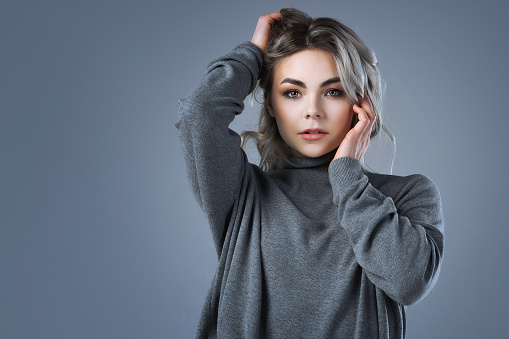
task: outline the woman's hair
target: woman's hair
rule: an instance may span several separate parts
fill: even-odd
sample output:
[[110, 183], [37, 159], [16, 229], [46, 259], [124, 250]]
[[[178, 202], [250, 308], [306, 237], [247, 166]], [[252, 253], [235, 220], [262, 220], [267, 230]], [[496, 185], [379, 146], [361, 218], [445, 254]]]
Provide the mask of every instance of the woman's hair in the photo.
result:
[[346, 94], [352, 104], [359, 104], [357, 95], [363, 96], [365, 92], [371, 101], [373, 110], [377, 118], [372, 128], [371, 138], [377, 135], [381, 129], [386, 130], [381, 121], [382, 101], [383, 95], [381, 78], [377, 66], [377, 60], [374, 53], [368, 49], [354, 31], [334, 19], [325, 17], [312, 18], [302, 11], [287, 8], [280, 10], [281, 19], [273, 24], [270, 34], [270, 39], [264, 54], [264, 61], [257, 87], [263, 91], [263, 99], [259, 121], [258, 132], [246, 131], [242, 132], [242, 148], [248, 140], [253, 138], [260, 154], [260, 167], [266, 171], [271, 171], [279, 168], [281, 160], [287, 159], [290, 155], [290, 148], [284, 141], [279, 133], [276, 121], [269, 113], [269, 109], [275, 68], [282, 59], [303, 50], [317, 49], [329, 52], [333, 57], [336, 63], [340, 79]]

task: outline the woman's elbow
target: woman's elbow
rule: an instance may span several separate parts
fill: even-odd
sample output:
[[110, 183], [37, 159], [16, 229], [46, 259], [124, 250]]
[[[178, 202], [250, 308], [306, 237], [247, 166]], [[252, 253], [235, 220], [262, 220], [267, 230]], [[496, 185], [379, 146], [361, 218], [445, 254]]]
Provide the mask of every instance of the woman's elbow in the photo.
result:
[[400, 304], [407, 306], [413, 305], [423, 299], [433, 288], [438, 278], [440, 271], [440, 263], [435, 263], [433, 262], [426, 268], [424, 273], [412, 272], [406, 278], [400, 280], [391, 298]]

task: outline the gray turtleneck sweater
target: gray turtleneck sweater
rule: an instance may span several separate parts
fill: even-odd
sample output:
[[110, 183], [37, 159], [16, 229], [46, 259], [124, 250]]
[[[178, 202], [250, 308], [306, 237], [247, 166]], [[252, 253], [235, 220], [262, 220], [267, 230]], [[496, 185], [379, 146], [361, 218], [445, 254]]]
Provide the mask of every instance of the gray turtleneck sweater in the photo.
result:
[[422, 299], [433, 287], [439, 274], [443, 251], [443, 219], [439, 192], [433, 182], [421, 174], [404, 177], [371, 173], [364, 170], [355, 158], [339, 158], [328, 167], [334, 152], [318, 158], [292, 158], [277, 171], [265, 172], [249, 162], [240, 146], [240, 136], [227, 127], [236, 115], [242, 112], [244, 98], [255, 88], [262, 62], [261, 50], [246, 41], [227, 55], [212, 62], [199, 86], [180, 102], [178, 126], [190, 181], [196, 198], [208, 218], [219, 261], [217, 270], [204, 306], [197, 336], [201, 338], [397, 338], [405, 336], [405, 307]]

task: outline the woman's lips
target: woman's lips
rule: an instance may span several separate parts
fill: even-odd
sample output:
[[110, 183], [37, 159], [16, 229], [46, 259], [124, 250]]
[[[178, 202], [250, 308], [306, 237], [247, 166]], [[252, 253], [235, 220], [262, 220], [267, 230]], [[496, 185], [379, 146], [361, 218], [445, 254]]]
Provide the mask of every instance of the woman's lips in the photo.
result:
[[316, 128], [317, 129], [307, 129], [300, 132], [299, 135], [306, 140], [318, 140], [322, 138], [328, 134], [325, 130]]

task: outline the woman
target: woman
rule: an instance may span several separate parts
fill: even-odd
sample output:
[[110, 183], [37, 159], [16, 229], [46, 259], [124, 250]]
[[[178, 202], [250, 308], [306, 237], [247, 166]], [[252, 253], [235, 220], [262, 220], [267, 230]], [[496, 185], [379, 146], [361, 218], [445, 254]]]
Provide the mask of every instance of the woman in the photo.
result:
[[[251, 42], [240, 44], [229, 54], [212, 62], [199, 86], [180, 102], [178, 126], [189, 176], [196, 198], [209, 220], [219, 260], [219, 264], [203, 310], [197, 336], [201, 338], [344, 338], [405, 337], [405, 307], [423, 298], [433, 288], [439, 273], [443, 251], [443, 220], [439, 191], [429, 179], [421, 175], [403, 177], [371, 173], [362, 168], [361, 160], [369, 145], [369, 140], [383, 128], [380, 120], [381, 82], [374, 55], [351, 29], [330, 18], [313, 19], [295, 9], [284, 10], [260, 17]], [[255, 89], [257, 81], [264, 94], [258, 133], [248, 132], [244, 136], [254, 138], [261, 155], [261, 167], [249, 163], [242, 148], [240, 136], [227, 128], [235, 115], [242, 112], [244, 99]]]

